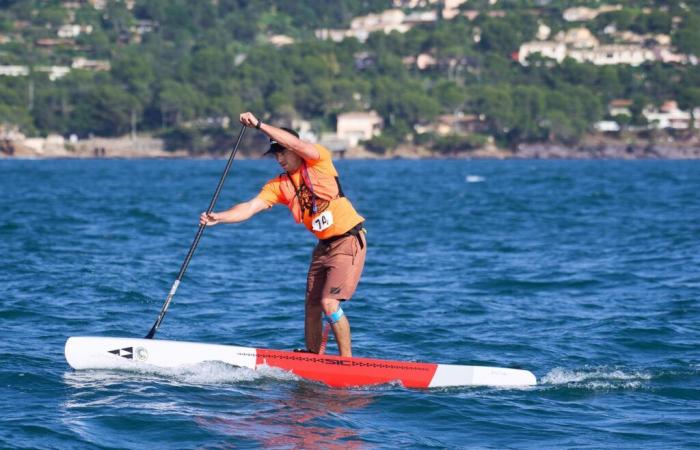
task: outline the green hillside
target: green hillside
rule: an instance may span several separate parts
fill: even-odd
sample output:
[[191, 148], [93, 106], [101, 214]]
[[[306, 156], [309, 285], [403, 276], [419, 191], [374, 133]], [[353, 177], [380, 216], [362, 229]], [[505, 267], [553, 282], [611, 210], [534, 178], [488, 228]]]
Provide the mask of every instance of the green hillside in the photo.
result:
[[[624, 127], [645, 127], [643, 108], [675, 99], [685, 111], [700, 106], [700, 0], [619, 2], [620, 7], [584, 21], [564, 20], [563, 13], [573, 3], [547, 0], [498, 1], [476, 0], [460, 4], [456, 17], [444, 18], [441, 2], [412, 9], [404, 1], [402, 11], [407, 15], [438, 10], [437, 20], [413, 24], [408, 32], [373, 32], [364, 43], [353, 37], [337, 42], [316, 38], [317, 29], [348, 29], [353, 18], [394, 8], [394, 1], [268, 0], [250, 1], [218, 0], [54, 1], [0, 0], [0, 66], [30, 68], [27, 74], [0, 76], [0, 123], [18, 125], [25, 134], [45, 134], [116, 136], [135, 130], [165, 136], [172, 145], [198, 151], [218, 151], [238, 127], [218, 127], [223, 116], [235, 121], [240, 111], [251, 110], [276, 121], [310, 120], [317, 133], [334, 130], [336, 116], [342, 112], [376, 110], [385, 120], [383, 132], [367, 145], [378, 152], [409, 141], [439, 150], [471, 149], [492, 138], [503, 147], [525, 142], [558, 142], [574, 145], [595, 123], [609, 117], [608, 102], [617, 99], [631, 100], [630, 115], [616, 120]], [[681, 63], [649, 61], [637, 66], [626, 64], [597, 65], [568, 58], [558, 63], [533, 54], [524, 65], [516, 59], [523, 43], [535, 40], [544, 25], [551, 35], [584, 26], [603, 44], [613, 44], [625, 32], [648, 37], [637, 46], [655, 51], [649, 36], [669, 36], [672, 51], [688, 60]], [[471, 132], [440, 134], [430, 127], [444, 114], [474, 117]], [[82, 29], [77, 33], [66, 28], [67, 38], [56, 33], [70, 23]], [[578, 2], [574, 5], [600, 9], [602, 2]], [[420, 69], [414, 61], [421, 54], [431, 62]], [[286, 35], [287, 45], [271, 43], [276, 35]], [[51, 66], [71, 68], [65, 75], [50, 71]]]

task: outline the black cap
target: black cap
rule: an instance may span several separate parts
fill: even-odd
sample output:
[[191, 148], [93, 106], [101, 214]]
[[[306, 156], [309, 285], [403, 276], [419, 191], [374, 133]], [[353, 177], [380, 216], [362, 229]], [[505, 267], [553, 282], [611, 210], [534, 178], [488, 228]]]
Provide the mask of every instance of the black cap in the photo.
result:
[[[264, 154], [265, 155], [284, 152], [285, 148], [276, 141], [270, 138], [270, 145], [268, 149]], [[299, 138], [299, 134], [294, 130], [290, 128], [282, 127], [279, 129], [281, 129], [295, 136], [295, 137]]]

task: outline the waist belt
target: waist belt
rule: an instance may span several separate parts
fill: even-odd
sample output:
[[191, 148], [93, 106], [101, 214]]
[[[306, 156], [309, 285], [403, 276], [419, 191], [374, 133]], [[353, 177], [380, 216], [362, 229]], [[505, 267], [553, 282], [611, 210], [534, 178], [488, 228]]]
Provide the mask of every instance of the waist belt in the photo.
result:
[[360, 236], [363, 230], [363, 223], [361, 222], [355, 226], [348, 231], [340, 235], [334, 236], [326, 239], [322, 239], [319, 241], [325, 245], [328, 245], [340, 239], [350, 236], [355, 236], [357, 239], [361, 249], [364, 249], [364, 244]]

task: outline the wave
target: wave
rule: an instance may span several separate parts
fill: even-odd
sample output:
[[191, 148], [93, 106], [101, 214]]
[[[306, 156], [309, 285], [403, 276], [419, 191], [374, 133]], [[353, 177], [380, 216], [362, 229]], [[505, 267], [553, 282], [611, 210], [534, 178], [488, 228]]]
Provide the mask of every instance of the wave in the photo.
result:
[[561, 386], [596, 390], [619, 389], [636, 389], [641, 387], [647, 382], [652, 379], [652, 375], [648, 372], [642, 371], [626, 371], [623, 369], [606, 367], [604, 366], [578, 369], [555, 368], [551, 370], [540, 380], [540, 384], [544, 385]]
[[66, 373], [63, 380], [75, 387], [85, 387], [123, 382], [126, 378], [135, 375], [149, 377], [155, 376], [166, 380], [171, 384], [195, 385], [199, 386], [244, 383], [268, 379], [272, 379], [285, 381], [290, 380], [299, 380], [297, 376], [281, 369], [266, 366], [262, 366], [255, 370], [239, 367], [216, 361], [212, 361], [170, 368], [162, 368], [145, 364], [135, 365], [129, 368], [99, 369]]

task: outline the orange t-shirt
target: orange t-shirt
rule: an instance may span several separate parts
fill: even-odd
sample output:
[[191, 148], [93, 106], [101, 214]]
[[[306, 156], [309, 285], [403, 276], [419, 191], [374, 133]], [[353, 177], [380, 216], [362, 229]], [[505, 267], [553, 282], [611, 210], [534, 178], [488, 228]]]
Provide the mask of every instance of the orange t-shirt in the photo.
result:
[[[291, 174], [284, 173], [268, 181], [257, 196], [270, 206], [277, 204], [283, 204], [288, 207], [297, 223], [302, 223], [320, 239], [324, 239], [343, 234], [364, 220], [355, 210], [350, 201], [345, 197], [341, 197], [336, 178], [338, 174], [333, 164], [330, 151], [319, 144], [315, 144], [321, 157], [317, 160], [307, 160], [301, 167]], [[304, 164], [315, 196], [316, 210], [314, 215], [312, 208], [312, 194], [304, 180]]]

